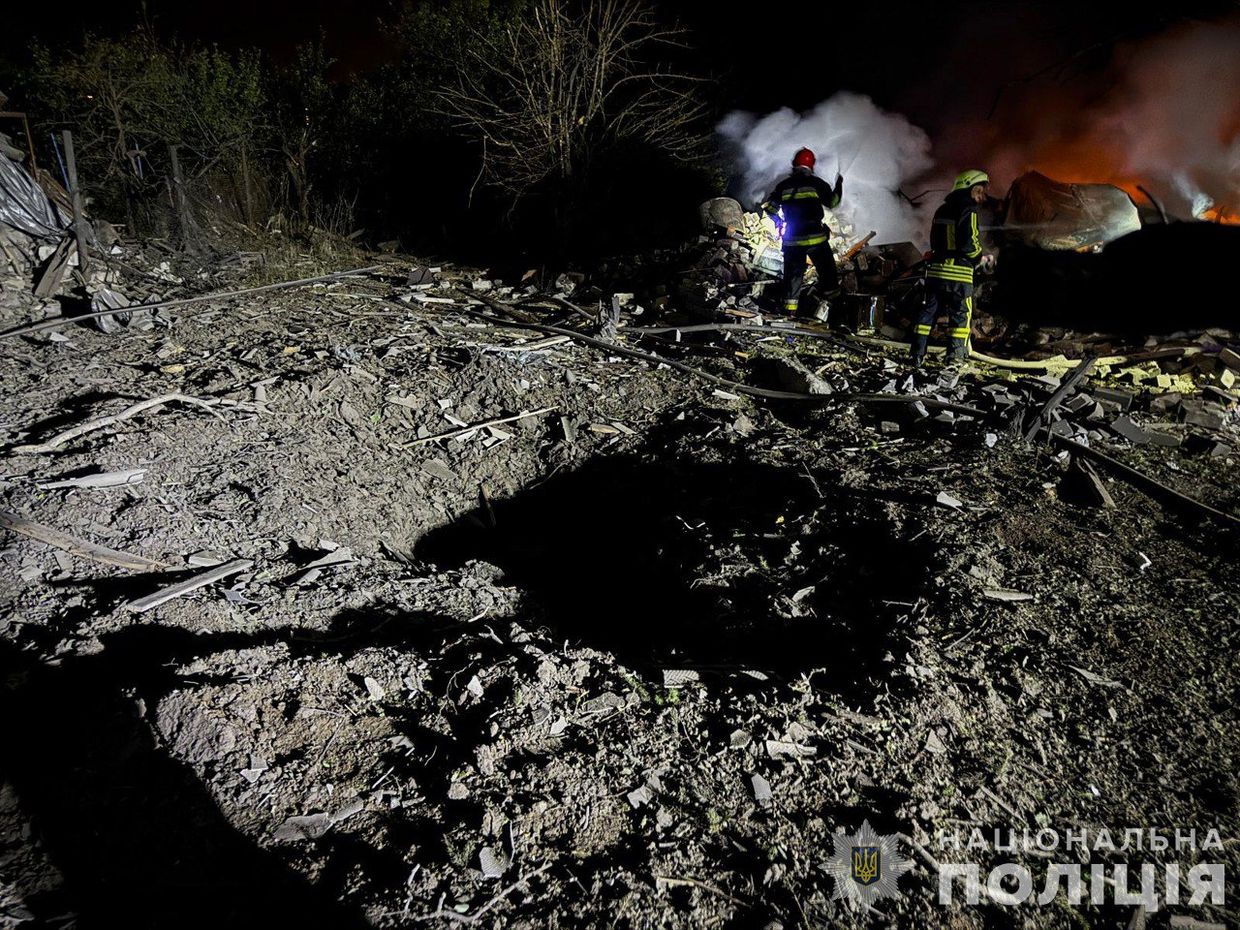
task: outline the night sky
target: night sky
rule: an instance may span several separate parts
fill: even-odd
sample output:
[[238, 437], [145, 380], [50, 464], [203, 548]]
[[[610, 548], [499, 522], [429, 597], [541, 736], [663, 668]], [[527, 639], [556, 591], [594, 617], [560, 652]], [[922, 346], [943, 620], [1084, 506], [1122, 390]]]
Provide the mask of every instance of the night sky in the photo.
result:
[[[880, 4], [810, 3], [779, 0], [744, 6], [698, 1], [659, 4], [660, 11], [691, 29], [699, 66], [720, 78], [716, 86], [719, 110], [742, 108], [763, 111], [785, 105], [804, 110], [842, 88], [869, 94], [882, 106], [901, 111], [934, 134], [952, 121], [985, 118], [1000, 86], [1068, 60], [1067, 78], [1080, 82], [1103, 72], [1116, 40], [1147, 36], [1189, 19], [1212, 19], [1240, 10], [1238, 2], [1190, 2], [1149, 12], [1130, 2], [1018, 3], [981, 0], [951, 4], [888, 2]], [[322, 33], [343, 77], [389, 59], [396, 52], [385, 38], [380, 21], [393, 16], [404, 0], [151, 0], [145, 3], [66, 0], [55, 4], [10, 4], [0, 36], [0, 54], [19, 59], [32, 36], [54, 45], [92, 31], [109, 32], [146, 19], [162, 32], [233, 47], [256, 45], [278, 58]]]

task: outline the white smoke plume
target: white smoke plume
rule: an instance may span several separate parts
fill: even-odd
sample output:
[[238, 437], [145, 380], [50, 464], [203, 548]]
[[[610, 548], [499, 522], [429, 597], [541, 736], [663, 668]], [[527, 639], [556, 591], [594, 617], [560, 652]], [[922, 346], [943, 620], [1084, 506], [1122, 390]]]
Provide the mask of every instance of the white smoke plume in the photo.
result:
[[844, 177], [844, 197], [836, 213], [861, 235], [873, 230], [877, 231], [876, 243], [908, 240], [921, 243], [927, 238], [928, 218], [897, 193], [901, 185], [931, 169], [930, 140], [925, 132], [900, 115], [883, 111], [868, 96], [842, 91], [802, 115], [786, 108], [760, 117], [743, 111], [729, 114], [717, 128], [735, 157], [735, 169], [741, 177], [741, 198], [748, 209], [761, 202], [779, 180], [790, 172], [792, 155], [804, 145], [817, 154], [816, 173], [831, 184], [838, 170]]

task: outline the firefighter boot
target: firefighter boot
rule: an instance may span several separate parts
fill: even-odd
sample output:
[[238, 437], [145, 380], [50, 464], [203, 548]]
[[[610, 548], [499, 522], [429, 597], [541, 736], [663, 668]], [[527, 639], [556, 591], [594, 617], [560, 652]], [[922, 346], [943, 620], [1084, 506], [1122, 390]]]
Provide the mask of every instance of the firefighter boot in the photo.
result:
[[916, 324], [914, 334], [910, 342], [910, 357], [913, 364], [919, 366], [923, 363], [926, 355], [931, 327], [929, 324]]
[[923, 339], [921, 346], [917, 344], [917, 339], [910, 347], [909, 359], [912, 365], [916, 367], [920, 367], [925, 363], [926, 355], [926, 347]]

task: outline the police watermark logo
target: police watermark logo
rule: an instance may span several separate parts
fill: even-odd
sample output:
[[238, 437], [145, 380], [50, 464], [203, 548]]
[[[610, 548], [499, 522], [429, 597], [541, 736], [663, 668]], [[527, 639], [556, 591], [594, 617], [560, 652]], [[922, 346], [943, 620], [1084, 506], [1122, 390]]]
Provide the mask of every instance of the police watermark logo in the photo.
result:
[[912, 862], [900, 855], [895, 835], [878, 835], [865, 820], [855, 834], [838, 833], [833, 836], [834, 852], [826, 864], [826, 869], [836, 881], [835, 898], [852, 904], [872, 905], [875, 899], [898, 896], [897, 878], [912, 867]]

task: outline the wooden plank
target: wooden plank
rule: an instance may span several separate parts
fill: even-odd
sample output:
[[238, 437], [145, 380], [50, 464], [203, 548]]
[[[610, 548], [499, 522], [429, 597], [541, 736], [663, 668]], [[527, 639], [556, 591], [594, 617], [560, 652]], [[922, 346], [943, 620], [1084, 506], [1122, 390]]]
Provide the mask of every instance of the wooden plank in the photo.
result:
[[46, 267], [33, 293], [36, 298], [47, 299], [59, 289], [68, 266], [71, 250], [76, 247], [74, 241], [67, 236], [61, 240], [56, 250], [50, 258]]
[[70, 535], [54, 528], [32, 521], [12, 512], [0, 512], [0, 527], [39, 541], [77, 556], [101, 563], [138, 571], [164, 571], [166, 564], [135, 555], [110, 549]]
[[251, 560], [238, 559], [216, 567], [147, 596], [130, 602], [124, 606], [132, 612], [143, 612], [235, 574], [241, 573], [254, 565]]
[[1086, 376], [1096, 361], [1096, 355], [1086, 355], [1075, 369], [1064, 379], [1059, 387], [1047, 401], [1033, 421], [1030, 428], [1026, 430], [1025, 439], [1030, 442], [1043, 426], [1049, 426], [1051, 422], [1051, 414], [1075, 388], [1078, 383]]

